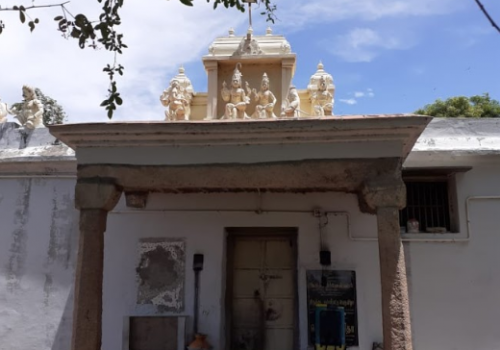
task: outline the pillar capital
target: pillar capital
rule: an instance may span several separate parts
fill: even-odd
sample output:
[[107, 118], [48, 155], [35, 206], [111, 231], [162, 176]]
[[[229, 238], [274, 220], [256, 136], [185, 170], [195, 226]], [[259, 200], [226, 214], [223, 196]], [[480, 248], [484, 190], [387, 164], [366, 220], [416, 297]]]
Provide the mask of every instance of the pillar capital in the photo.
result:
[[76, 208], [81, 210], [88, 209], [94, 209], [107, 211], [111, 211], [119, 201], [122, 190], [115, 183], [114, 179], [108, 178], [94, 177], [96, 178], [82, 178], [78, 179], [75, 189], [75, 204]]
[[406, 206], [406, 187], [400, 175], [383, 175], [367, 179], [363, 184], [358, 194], [358, 197], [361, 211], [363, 212], [375, 214], [379, 208], [392, 208], [401, 209]]

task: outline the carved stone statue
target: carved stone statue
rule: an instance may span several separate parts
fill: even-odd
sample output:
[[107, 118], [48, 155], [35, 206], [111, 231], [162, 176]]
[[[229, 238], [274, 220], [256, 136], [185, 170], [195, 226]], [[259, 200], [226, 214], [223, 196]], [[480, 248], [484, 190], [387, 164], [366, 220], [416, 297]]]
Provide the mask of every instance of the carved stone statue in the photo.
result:
[[2, 102], [1, 103], [1, 98], [0, 101], [0, 124], [5, 123], [7, 120], [7, 116], [9, 113], [8, 105], [6, 103]]
[[315, 73], [311, 76], [310, 81], [307, 87], [307, 91], [311, 102], [311, 106], [310, 115], [318, 117], [334, 115], [333, 113], [335, 86], [333, 83], [333, 79], [332, 75], [325, 71], [323, 63], [320, 60]]
[[273, 111], [276, 102], [276, 98], [273, 93], [269, 89], [269, 79], [266, 73], [264, 73], [262, 78], [261, 85], [261, 89], [258, 93], [255, 88], [252, 91], [254, 95], [254, 98], [257, 103], [254, 114], [253, 113], [252, 118], [260, 119], [269, 118], [277, 118]]
[[38, 98], [35, 92], [35, 89], [29, 86], [24, 85], [22, 89], [24, 101], [18, 105], [14, 106], [10, 112], [17, 118], [22, 126], [28, 129], [32, 129], [42, 127], [44, 127], [43, 120], [43, 114], [44, 110], [42, 102]]
[[319, 78], [317, 90], [313, 93], [311, 98], [311, 102], [315, 116], [319, 116], [321, 117], [327, 115], [332, 115], [334, 101], [333, 96], [327, 89], [327, 83], [324, 75]]
[[233, 53], [232, 57], [238, 57], [248, 55], [259, 55], [263, 54], [263, 52], [258, 42], [253, 36], [253, 32], [252, 28], [249, 28], [247, 34], [242, 40], [239, 45], [237, 50]]
[[168, 108], [165, 112], [166, 119], [167, 121], [182, 120], [189, 120], [190, 116], [190, 107], [192, 95], [182, 88], [178, 80], [172, 80], [169, 87], [164, 91], [160, 98], [161, 103]]
[[160, 101], [163, 106], [167, 107], [165, 114], [167, 121], [184, 120], [189, 120], [191, 116], [191, 103], [195, 94], [190, 79], [186, 76], [184, 68], [181, 66], [178, 71], [178, 74], [170, 80], [170, 86], [164, 91], [160, 97]]
[[282, 114], [287, 117], [300, 117], [300, 100], [296, 87], [293, 85], [291, 85], [289, 91], [288, 95], [284, 103]]
[[239, 69], [241, 67], [241, 63], [237, 63], [233, 73], [231, 86], [231, 90], [228, 89], [225, 80], [223, 83], [223, 87], [221, 91], [222, 98], [227, 103], [225, 107], [225, 111], [224, 116], [220, 119], [247, 119], [249, 118], [245, 111], [250, 101], [249, 97], [247, 95], [251, 95], [251, 91], [248, 82], [246, 82], [246, 93], [242, 86], [242, 75]]

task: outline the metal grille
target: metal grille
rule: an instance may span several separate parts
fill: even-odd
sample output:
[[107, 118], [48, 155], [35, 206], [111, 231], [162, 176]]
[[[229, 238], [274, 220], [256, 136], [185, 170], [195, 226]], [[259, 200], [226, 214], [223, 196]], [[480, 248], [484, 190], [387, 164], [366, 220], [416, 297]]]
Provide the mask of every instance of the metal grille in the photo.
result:
[[440, 181], [430, 181], [426, 182], [422, 181], [405, 181], [407, 190], [407, 203], [406, 208], [400, 211], [400, 227], [406, 227], [408, 219], [415, 219], [419, 221], [421, 232], [425, 232], [430, 228], [445, 227], [447, 232], [450, 232], [450, 216], [448, 190], [448, 184], [446, 180]]

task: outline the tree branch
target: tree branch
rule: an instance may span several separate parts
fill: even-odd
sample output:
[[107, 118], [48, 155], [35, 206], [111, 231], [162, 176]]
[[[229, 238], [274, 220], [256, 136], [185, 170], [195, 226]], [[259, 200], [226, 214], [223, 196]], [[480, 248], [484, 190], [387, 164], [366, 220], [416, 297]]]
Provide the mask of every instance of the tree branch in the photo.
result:
[[494, 28], [500, 33], [500, 28], [491, 17], [483, 5], [480, 1], [481, 0], [475, 0], [475, 1], [481, 10]]
[[[34, 5], [27, 7], [24, 8], [25, 12], [26, 10], [42, 8], [57, 7], [63, 6], [71, 1], [68, 1], [58, 4], [38, 5]], [[19, 11], [19, 8], [2, 8], [0, 5], [0, 11]]]

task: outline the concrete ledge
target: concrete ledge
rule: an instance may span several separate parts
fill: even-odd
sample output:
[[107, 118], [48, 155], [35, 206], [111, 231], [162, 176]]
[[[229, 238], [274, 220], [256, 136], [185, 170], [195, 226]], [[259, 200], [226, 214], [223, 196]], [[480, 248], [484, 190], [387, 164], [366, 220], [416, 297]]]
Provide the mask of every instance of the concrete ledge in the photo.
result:
[[64, 175], [71, 176], [75, 176], [76, 172], [76, 159], [73, 151], [65, 145], [57, 141], [49, 132], [48, 128], [40, 128], [32, 130], [21, 130], [18, 124], [11, 122], [0, 124], [0, 177], [21, 176], [59, 176]]

